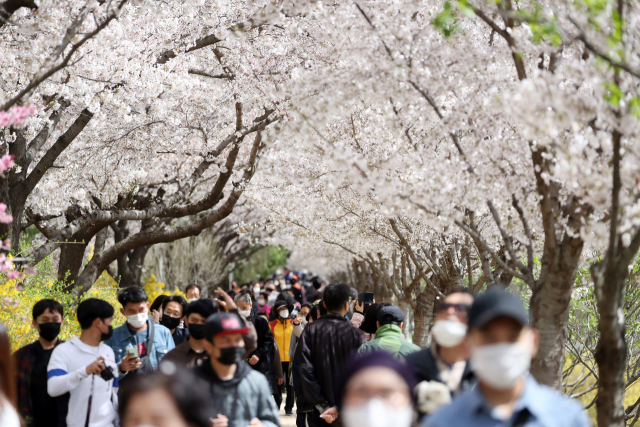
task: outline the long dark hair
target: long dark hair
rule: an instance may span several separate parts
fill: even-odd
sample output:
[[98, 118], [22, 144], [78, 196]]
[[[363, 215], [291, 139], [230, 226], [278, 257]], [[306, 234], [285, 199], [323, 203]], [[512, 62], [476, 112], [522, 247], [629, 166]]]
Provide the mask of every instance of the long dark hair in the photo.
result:
[[126, 421], [126, 415], [130, 407], [130, 403], [135, 396], [143, 394], [159, 389], [166, 391], [174, 401], [180, 413], [188, 425], [198, 427], [210, 427], [210, 418], [215, 416], [215, 409], [211, 405], [211, 398], [209, 390], [205, 383], [200, 379], [195, 377], [191, 372], [168, 361], [163, 361], [159, 370], [153, 373], [141, 376], [126, 387], [122, 389], [119, 407], [120, 422]]
[[392, 305], [388, 303], [372, 303], [367, 309], [362, 322], [360, 328], [363, 332], [371, 334], [375, 334], [378, 328], [377, 325], [377, 319], [380, 308]]
[[16, 404], [16, 383], [14, 375], [14, 365], [11, 350], [11, 346], [7, 328], [0, 322], [0, 392], [15, 408]]

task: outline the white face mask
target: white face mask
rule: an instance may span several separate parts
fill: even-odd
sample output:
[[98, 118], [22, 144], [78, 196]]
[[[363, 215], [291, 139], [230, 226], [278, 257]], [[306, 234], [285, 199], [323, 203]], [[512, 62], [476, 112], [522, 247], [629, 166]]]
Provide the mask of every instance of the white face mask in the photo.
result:
[[363, 426], [372, 427], [410, 427], [413, 420], [413, 411], [411, 406], [395, 407], [378, 398], [373, 398], [363, 405], [354, 407], [350, 406], [345, 406], [340, 414], [342, 418], [345, 427], [359, 427]]
[[466, 335], [467, 325], [460, 322], [449, 320], [437, 320], [432, 327], [431, 332], [433, 338], [437, 344], [443, 347], [454, 347], [460, 344]]
[[249, 318], [251, 313], [251, 309], [247, 309], [249, 310], [238, 310], [238, 313], [242, 316], [246, 318]]
[[254, 287], [253, 290], [255, 295], [259, 294], [260, 292], [260, 288], [258, 287]]
[[267, 302], [263, 299], [259, 299], [258, 302], [259, 305], [264, 306], [266, 303]]
[[533, 347], [533, 341], [529, 345], [508, 342], [474, 347], [471, 352], [470, 361], [474, 371], [480, 380], [489, 386], [498, 390], [505, 390], [514, 386], [517, 380], [528, 372], [530, 366]]
[[198, 300], [200, 298], [191, 298], [187, 299], [188, 302], [190, 303]]
[[145, 313], [140, 313], [133, 315], [128, 315], [127, 318], [128, 323], [135, 328], [140, 328], [144, 325], [145, 325], [148, 319], [148, 313], [144, 312]]
[[281, 318], [285, 319], [289, 317], [289, 313], [288, 309], [285, 309], [278, 312], [278, 313]]

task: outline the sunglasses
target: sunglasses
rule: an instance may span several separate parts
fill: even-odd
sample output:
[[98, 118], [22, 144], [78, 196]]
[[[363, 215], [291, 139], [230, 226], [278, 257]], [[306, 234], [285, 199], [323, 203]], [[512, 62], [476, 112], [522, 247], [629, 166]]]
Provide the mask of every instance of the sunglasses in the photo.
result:
[[448, 303], [443, 302], [439, 304], [438, 309], [439, 312], [443, 312], [448, 310], [452, 307], [454, 309], [456, 313], [468, 313], [469, 310], [471, 305], [465, 304], [458, 303], [460, 304]]

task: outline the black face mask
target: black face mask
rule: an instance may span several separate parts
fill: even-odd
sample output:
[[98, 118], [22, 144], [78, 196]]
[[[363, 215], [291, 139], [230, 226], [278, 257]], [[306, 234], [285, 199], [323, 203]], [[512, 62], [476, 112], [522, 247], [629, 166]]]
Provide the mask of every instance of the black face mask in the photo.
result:
[[239, 363], [242, 359], [245, 353], [245, 347], [229, 347], [220, 349], [221, 355], [217, 360], [221, 363], [225, 365], [231, 365]]
[[110, 324], [108, 327], [108, 332], [106, 333], [101, 333], [101, 341], [103, 341], [107, 340], [112, 337], [113, 332], [113, 328]]
[[204, 338], [204, 325], [200, 324], [190, 324], [188, 327], [189, 332], [191, 337], [196, 340], [200, 340]]
[[163, 314], [161, 324], [171, 330], [177, 328], [180, 322], [180, 318], [177, 318], [166, 315], [168, 314]]
[[45, 323], [39, 324], [39, 334], [44, 340], [49, 341], [53, 341], [59, 334], [62, 323], [52, 322], [50, 323]]

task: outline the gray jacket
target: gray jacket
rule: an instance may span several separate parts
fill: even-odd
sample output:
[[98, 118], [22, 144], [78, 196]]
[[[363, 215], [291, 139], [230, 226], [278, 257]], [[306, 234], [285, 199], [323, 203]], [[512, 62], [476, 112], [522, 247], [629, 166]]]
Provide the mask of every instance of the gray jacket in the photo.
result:
[[228, 427], [247, 427], [253, 418], [258, 418], [265, 427], [280, 427], [279, 413], [274, 401], [267, 379], [262, 373], [254, 370], [244, 361], [240, 362], [234, 378], [227, 382], [221, 381], [211, 366], [208, 358], [200, 366], [194, 369], [197, 376], [205, 380], [209, 385], [212, 395], [212, 405], [217, 413], [225, 416], [229, 419]]

